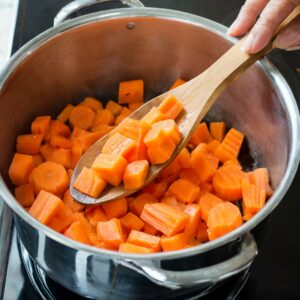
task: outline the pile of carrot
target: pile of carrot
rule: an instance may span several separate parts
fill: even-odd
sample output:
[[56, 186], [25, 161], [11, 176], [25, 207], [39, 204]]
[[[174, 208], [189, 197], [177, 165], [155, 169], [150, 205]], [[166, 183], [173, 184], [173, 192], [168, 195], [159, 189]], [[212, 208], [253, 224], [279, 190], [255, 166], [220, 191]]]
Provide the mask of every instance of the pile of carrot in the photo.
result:
[[[123, 182], [128, 189], [135, 189], [142, 186], [148, 171], [149, 164], [159, 164], [169, 159], [181, 138], [175, 120], [183, 108], [179, 101], [172, 96], [168, 98], [141, 120], [135, 120], [126, 117], [144, 103], [144, 85], [142, 80], [120, 82], [118, 103], [110, 100], [104, 108], [101, 102], [89, 96], [76, 106], [68, 104], [55, 120], [48, 116], [39, 116], [31, 123], [31, 133], [18, 136], [15, 154], [9, 169], [9, 176], [15, 187], [14, 194], [19, 203], [37, 220], [73, 240], [97, 247], [129, 253], [149, 253], [178, 250], [194, 246], [225, 235], [253, 217], [264, 205], [273, 192], [269, 182], [269, 176], [267, 168], [259, 168], [246, 173], [237, 159], [244, 139], [244, 134], [233, 128], [227, 131], [225, 122], [200, 123], [193, 134], [188, 144], [154, 182], [129, 197], [109, 202], [99, 206], [85, 206], [72, 199], [69, 188], [72, 172], [81, 156], [94, 142], [114, 129], [113, 133], [91, 169], [83, 169], [82, 174], [78, 177], [77, 188], [92, 196], [98, 196], [107, 184], [117, 185]], [[179, 78], [171, 89], [185, 82]]]

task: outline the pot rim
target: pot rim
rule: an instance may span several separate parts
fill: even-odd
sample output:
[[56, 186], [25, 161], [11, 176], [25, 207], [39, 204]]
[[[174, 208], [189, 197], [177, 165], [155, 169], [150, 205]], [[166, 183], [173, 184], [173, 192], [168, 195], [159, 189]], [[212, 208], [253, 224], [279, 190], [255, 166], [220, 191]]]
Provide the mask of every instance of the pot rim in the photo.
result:
[[[300, 133], [299, 127], [300, 123], [299, 113], [295, 98], [289, 86], [284, 78], [278, 70], [268, 59], [265, 58], [257, 63], [261, 68], [269, 79], [273, 84], [276, 91], [282, 98], [280, 100], [287, 111], [290, 123], [291, 131], [291, 147], [289, 159], [284, 175], [278, 187], [263, 209], [257, 213], [254, 217], [235, 230], [215, 240], [196, 246], [187, 249], [167, 252], [163, 253], [145, 254], [141, 255], [137, 254], [129, 254], [98, 248], [80, 243], [70, 239], [42, 224], [27, 213], [27, 212], [16, 200], [5, 184], [0, 176], [0, 195], [15, 213], [37, 230], [42, 230], [45, 235], [65, 246], [97, 255], [104, 255], [108, 256], [112, 259], [129, 258], [137, 260], [158, 259], [175, 259], [202, 253], [214, 249], [242, 236], [248, 232], [269, 215], [280, 202], [291, 184], [298, 167], [300, 157], [297, 148], [299, 147]], [[175, 10], [156, 8], [120, 8], [103, 11], [90, 14], [66, 21], [55, 27], [50, 28], [31, 40], [19, 49], [12, 57], [0, 74], [0, 92], [6, 81], [22, 61], [46, 42], [67, 30], [92, 23], [115, 19], [145, 17], [172, 20], [207, 29], [229, 41], [233, 42], [237, 40], [226, 35], [227, 27], [211, 20], [195, 15]]]

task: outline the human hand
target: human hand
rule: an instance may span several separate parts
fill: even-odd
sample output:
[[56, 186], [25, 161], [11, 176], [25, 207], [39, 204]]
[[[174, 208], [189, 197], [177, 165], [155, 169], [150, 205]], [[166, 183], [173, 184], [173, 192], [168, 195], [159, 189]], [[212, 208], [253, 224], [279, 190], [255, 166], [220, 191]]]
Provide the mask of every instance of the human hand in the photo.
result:
[[[261, 50], [266, 46], [271, 39], [275, 31], [281, 23], [293, 10], [296, 6], [300, 4], [300, 0], [246, 0], [245, 4], [243, 5], [237, 18], [230, 27], [227, 33], [232, 36], [240, 36], [250, 31], [248, 36], [243, 44], [242, 49], [250, 54], [259, 52]], [[275, 40], [274, 42], [277, 48], [292, 50], [300, 49], [300, 17], [298, 17], [281, 32]]]

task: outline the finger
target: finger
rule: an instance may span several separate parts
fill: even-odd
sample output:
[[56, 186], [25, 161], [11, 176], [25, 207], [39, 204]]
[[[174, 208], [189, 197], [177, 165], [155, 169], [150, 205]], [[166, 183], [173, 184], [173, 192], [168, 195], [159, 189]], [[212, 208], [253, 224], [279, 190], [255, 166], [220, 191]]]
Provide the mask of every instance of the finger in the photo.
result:
[[234, 22], [230, 27], [228, 31], [228, 34], [234, 36], [239, 36], [244, 34], [250, 30], [250, 29], [254, 24], [257, 18], [263, 10], [269, 1], [270, 0], [247, 0], [243, 6], [242, 7], [237, 18]]
[[271, 39], [275, 31], [281, 23], [292, 11], [296, 7], [300, 0], [271, 0], [267, 5], [263, 11], [260, 17], [254, 26], [251, 30], [242, 47], [242, 49], [250, 54], [259, 52], [261, 50], [266, 46]]
[[300, 48], [300, 17], [298, 17], [282, 31], [275, 40], [274, 42], [274, 46], [281, 49], [291, 50], [295, 50]]

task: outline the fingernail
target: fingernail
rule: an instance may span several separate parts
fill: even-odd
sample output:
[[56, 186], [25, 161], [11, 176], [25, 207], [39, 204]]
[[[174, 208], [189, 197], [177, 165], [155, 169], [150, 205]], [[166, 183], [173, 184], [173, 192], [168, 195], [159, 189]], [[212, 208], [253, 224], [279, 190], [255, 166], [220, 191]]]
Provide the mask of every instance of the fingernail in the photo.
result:
[[294, 31], [286, 31], [284, 32], [278, 36], [274, 42], [274, 46], [275, 44], [277, 48], [284, 49], [292, 49], [300, 44], [300, 34]]
[[247, 52], [251, 51], [252, 46], [254, 42], [254, 37], [252, 33], [250, 32], [243, 44], [242, 43], [241, 49], [242, 51]]
[[227, 35], [231, 35], [234, 31], [237, 23], [237, 20], [235, 20], [230, 26], [227, 31]]
[[286, 51], [293, 51], [300, 50], [300, 45], [296, 46], [290, 48], [287, 48]]

